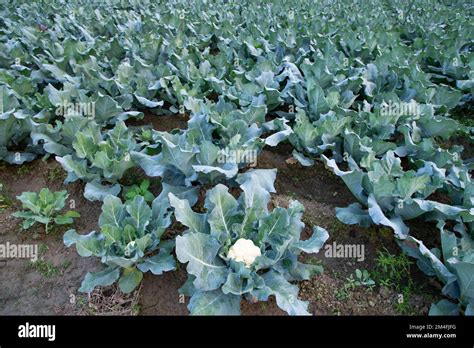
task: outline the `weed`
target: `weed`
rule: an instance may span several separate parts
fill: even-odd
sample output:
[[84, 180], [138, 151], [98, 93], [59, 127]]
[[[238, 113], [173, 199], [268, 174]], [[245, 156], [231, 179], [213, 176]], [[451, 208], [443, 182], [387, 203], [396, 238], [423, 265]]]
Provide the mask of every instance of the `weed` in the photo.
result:
[[141, 308], [142, 309], [140, 304], [138, 303], [134, 303], [136, 304], [133, 304], [131, 311], [132, 311], [132, 315], [137, 315], [141, 312]]
[[297, 199], [297, 194], [293, 192], [288, 190], [287, 193], [287, 195], [290, 200], [294, 200]]
[[410, 275], [410, 267], [412, 263], [405, 254], [402, 253], [398, 255], [391, 254], [385, 247], [384, 250], [378, 252], [378, 255], [376, 259], [376, 270], [373, 275], [377, 283], [384, 286], [393, 287], [398, 290], [406, 283], [411, 286], [413, 282]]
[[335, 295], [336, 299], [341, 300], [343, 300], [342, 301], [347, 299], [350, 298], [351, 295], [348, 290], [345, 286], [343, 286], [335, 291]]
[[407, 285], [407, 286], [403, 287], [402, 291], [399, 295], [396, 302], [394, 306], [394, 308], [399, 314], [404, 315], [413, 315], [417, 314], [410, 302], [410, 300], [413, 294], [413, 290], [411, 286]]
[[356, 269], [355, 273], [356, 275], [356, 279], [355, 284], [358, 286], [362, 286], [373, 287], [375, 284], [374, 279], [373, 281], [370, 277], [369, 271], [365, 270]]
[[75, 300], [75, 303], [76, 307], [81, 308], [82, 308], [88, 305], [88, 300], [87, 296], [83, 295], [78, 295]]
[[62, 181], [63, 181], [66, 175], [65, 174], [64, 170], [59, 166], [55, 166], [57, 167], [51, 168], [49, 169], [47, 173], [47, 179], [49, 182]]
[[43, 259], [40, 259], [35, 262], [31, 262], [30, 265], [45, 278], [49, 278], [55, 276], [56, 276], [60, 273], [58, 268], [50, 261], [47, 261]]
[[148, 179], [141, 181], [140, 185], [134, 185], [130, 187], [126, 188], [124, 194], [126, 199], [132, 201], [136, 196], [140, 196], [144, 197], [145, 201], [149, 202], [153, 201], [155, 197], [154, 196], [149, 190], [150, 185], [150, 181]]
[[45, 244], [43, 243], [39, 245], [39, 254], [44, 255], [49, 249], [49, 247]]
[[23, 165], [19, 167], [17, 171], [17, 175], [23, 176], [29, 174], [31, 172], [32, 168], [32, 167], [27, 165]]
[[72, 262], [70, 260], [67, 260], [63, 261], [60, 265], [60, 267], [64, 270], [65, 270], [71, 266]]
[[9, 196], [4, 193], [5, 191], [4, 185], [1, 182], [0, 184], [0, 212], [12, 206], [13, 206], [13, 201]]

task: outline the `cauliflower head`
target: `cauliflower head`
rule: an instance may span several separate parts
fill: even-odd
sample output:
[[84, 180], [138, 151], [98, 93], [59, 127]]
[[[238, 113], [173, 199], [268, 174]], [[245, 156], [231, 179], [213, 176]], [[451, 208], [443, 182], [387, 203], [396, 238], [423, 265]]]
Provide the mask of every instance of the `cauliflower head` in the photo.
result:
[[241, 238], [239, 238], [229, 250], [228, 254], [228, 258], [232, 259], [236, 261], [243, 262], [248, 269], [254, 262], [257, 257], [261, 255], [261, 249], [255, 245], [252, 240]]

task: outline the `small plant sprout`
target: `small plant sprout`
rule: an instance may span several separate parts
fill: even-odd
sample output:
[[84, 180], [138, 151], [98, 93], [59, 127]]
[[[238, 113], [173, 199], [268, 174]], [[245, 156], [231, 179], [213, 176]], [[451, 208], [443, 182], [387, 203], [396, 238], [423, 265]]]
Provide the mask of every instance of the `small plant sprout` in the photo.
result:
[[137, 196], [143, 196], [146, 202], [152, 202], [155, 198], [153, 194], [148, 190], [150, 186], [150, 181], [147, 179], [140, 183], [140, 185], [134, 185], [125, 190], [125, 198], [127, 201], [132, 200]]
[[23, 219], [22, 229], [26, 230], [29, 229], [38, 222], [39, 223], [45, 225], [45, 232], [49, 233], [51, 225], [65, 225], [72, 224], [74, 220], [72, 219], [80, 217], [79, 213], [71, 210], [66, 212], [64, 215], [59, 213], [64, 209], [66, 200], [69, 196], [67, 191], [52, 192], [47, 188], [43, 188], [39, 193], [31, 192], [25, 192], [16, 198], [22, 202], [23, 211], [19, 211], [12, 214], [15, 217]]

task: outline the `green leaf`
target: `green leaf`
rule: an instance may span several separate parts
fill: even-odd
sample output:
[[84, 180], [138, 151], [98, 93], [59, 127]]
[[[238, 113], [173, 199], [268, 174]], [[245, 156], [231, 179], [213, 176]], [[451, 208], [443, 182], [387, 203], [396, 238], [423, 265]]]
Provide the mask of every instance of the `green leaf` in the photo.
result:
[[372, 221], [367, 210], [363, 210], [361, 205], [358, 203], [351, 203], [348, 207], [342, 208], [336, 207], [336, 217], [343, 223], [351, 225], [357, 224], [363, 227], [369, 227], [372, 223]]
[[176, 241], [176, 253], [178, 260], [182, 263], [188, 263], [187, 268], [188, 273], [195, 276], [194, 284], [197, 289], [208, 291], [216, 289], [226, 281], [227, 267], [217, 257], [220, 247], [218, 241], [213, 237], [203, 233], [189, 232], [182, 236], [177, 236]]
[[100, 96], [95, 102], [95, 119], [102, 123], [110, 123], [123, 111], [122, 109], [115, 100], [108, 96]]
[[306, 253], [317, 253], [323, 246], [329, 237], [328, 231], [320, 227], [316, 226], [313, 229], [313, 233], [311, 237], [307, 240], [303, 241], [298, 241], [292, 245], [295, 248]]
[[152, 211], [150, 207], [146, 203], [142, 196], [136, 196], [132, 201], [127, 204], [126, 209], [128, 213], [131, 218], [135, 228], [139, 233], [143, 233], [150, 222], [152, 215]]
[[459, 315], [459, 306], [456, 304], [450, 301], [444, 299], [439, 301], [439, 302], [435, 304], [433, 303], [429, 311], [429, 315], [432, 316], [455, 316]]
[[307, 87], [308, 91], [309, 109], [312, 115], [317, 117], [321, 114], [329, 111], [329, 107], [323, 90], [317, 83], [312, 80], [310, 80]]
[[119, 286], [122, 292], [127, 293], [131, 293], [140, 283], [143, 278], [143, 273], [139, 270], [137, 268], [133, 267], [134, 268], [125, 268], [122, 275], [119, 280]]
[[240, 315], [240, 296], [229, 294], [225, 294], [220, 290], [215, 290], [211, 291], [196, 291], [191, 298], [188, 308], [192, 315]]
[[104, 200], [102, 207], [102, 213], [99, 219], [99, 225], [104, 225], [109, 224], [117, 227], [122, 229], [122, 224], [124, 219], [126, 215], [126, 209], [119, 198], [111, 195], [107, 195]]
[[220, 240], [225, 240], [230, 238], [232, 225], [240, 220], [238, 218], [239, 213], [237, 209], [238, 205], [237, 200], [228, 192], [228, 188], [226, 186], [219, 184], [207, 193], [207, 197], [205, 205], [206, 209], [210, 212], [208, 215], [208, 222], [211, 228], [211, 234]]
[[160, 275], [164, 272], [175, 270], [176, 266], [175, 260], [171, 254], [167, 251], [160, 250], [160, 253], [154, 256], [147, 258], [144, 262], [137, 265], [138, 269], [144, 273], [149, 271], [155, 275]]
[[263, 275], [266, 287], [269, 289], [271, 294], [275, 296], [278, 307], [285, 311], [290, 315], [311, 315], [307, 310], [308, 306], [308, 302], [299, 300], [298, 297], [298, 287], [290, 283], [281, 275], [273, 271], [269, 271]]
[[84, 190], [84, 197], [90, 201], [102, 201], [109, 195], [116, 196], [120, 193], [121, 189], [120, 184], [110, 185], [102, 185], [99, 180], [95, 180], [87, 183]]
[[430, 177], [427, 175], [417, 176], [415, 172], [411, 171], [405, 173], [402, 177], [398, 179], [397, 184], [397, 188], [401, 198], [405, 200], [412, 197], [412, 195], [419, 191], [423, 190], [430, 181]]
[[92, 292], [95, 287], [100, 286], [108, 286], [113, 284], [120, 276], [120, 272], [119, 268], [109, 267], [100, 272], [92, 273], [88, 272], [84, 280], [83, 280], [79, 289], [80, 292], [88, 293]]
[[168, 197], [169, 197], [170, 204], [175, 210], [175, 216], [176, 220], [180, 222], [187, 227], [191, 230], [189, 231], [205, 233], [209, 230], [206, 220], [208, 214], [199, 214], [194, 212], [191, 208], [188, 201], [185, 199], [180, 199], [176, 197], [173, 193], [169, 193]]
[[63, 237], [63, 241], [66, 246], [69, 247], [74, 244], [76, 244], [76, 248], [79, 255], [83, 257], [88, 257], [92, 255], [98, 256], [102, 256], [103, 252], [101, 239], [95, 231], [94, 231], [86, 235], [80, 235], [74, 230], [68, 230]]

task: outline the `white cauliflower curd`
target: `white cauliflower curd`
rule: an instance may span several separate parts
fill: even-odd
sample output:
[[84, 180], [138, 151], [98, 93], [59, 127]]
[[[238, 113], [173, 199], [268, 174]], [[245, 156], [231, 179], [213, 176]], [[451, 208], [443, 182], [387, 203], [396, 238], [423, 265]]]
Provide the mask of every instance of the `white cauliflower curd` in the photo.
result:
[[261, 251], [251, 240], [240, 238], [235, 243], [229, 250], [228, 254], [228, 258], [232, 259], [236, 261], [245, 263], [245, 267], [250, 267], [258, 256], [261, 256]]

